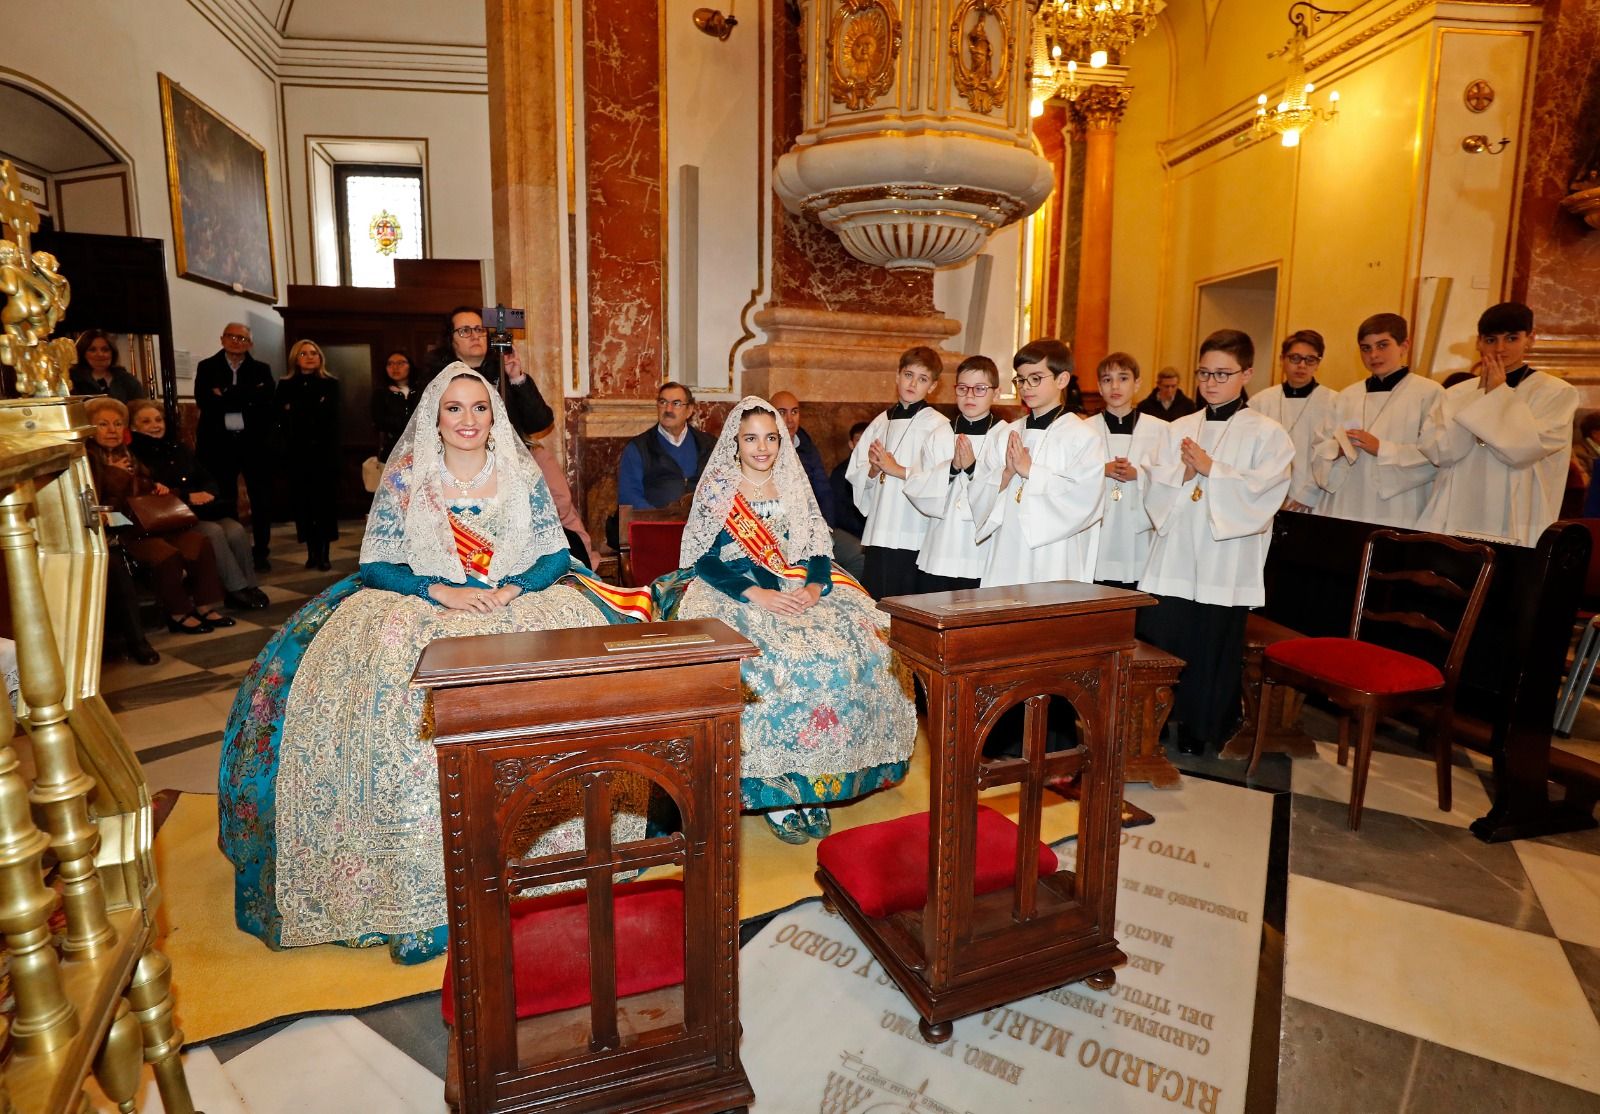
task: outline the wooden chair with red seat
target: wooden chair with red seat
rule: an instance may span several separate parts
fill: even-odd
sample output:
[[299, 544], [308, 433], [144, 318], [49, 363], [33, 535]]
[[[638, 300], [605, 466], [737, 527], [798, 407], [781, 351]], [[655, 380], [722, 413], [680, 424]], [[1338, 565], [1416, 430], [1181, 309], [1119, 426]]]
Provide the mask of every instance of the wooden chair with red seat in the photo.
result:
[[[1063, 582], [889, 598], [879, 605], [891, 615], [890, 643], [914, 668], [927, 687], [930, 749], [930, 811], [835, 833], [819, 842], [817, 879], [827, 902], [846, 920], [918, 1011], [921, 1034], [932, 1043], [950, 1039], [953, 1020], [1081, 979], [1101, 989], [1114, 983], [1114, 968], [1127, 961], [1114, 936], [1122, 786], [1123, 719], [1135, 652], [1134, 609], [1154, 602], [1144, 594]], [[1065, 869], [1040, 837], [1047, 782], [1079, 774], [1077, 869]], [[1018, 704], [1025, 706], [1022, 757], [987, 757], [983, 748], [991, 729]], [[1052, 696], [1069, 700], [1077, 714], [1076, 739], [1049, 750], [1048, 711]], [[979, 792], [997, 786], [1017, 787], [1017, 822], [981, 803]]]
[[618, 558], [619, 578], [622, 584], [630, 587], [647, 585], [660, 576], [679, 568], [680, 542], [687, 518], [688, 502], [686, 498], [662, 509], [619, 507], [619, 545]]
[[[517, 1111], [707, 1114], [742, 1107], [754, 1098], [738, 1057], [737, 760], [742, 699], [738, 664], [756, 648], [720, 622], [704, 620], [435, 640], [425, 649], [413, 682], [429, 690], [439, 765], [450, 952], [441, 1006], [449, 1032], [446, 1102], [477, 1114]], [[673, 800], [681, 819], [676, 832], [625, 841], [614, 838], [615, 799], [627, 778], [647, 780]], [[579, 801], [583, 844], [572, 851], [530, 855], [530, 840]], [[652, 866], [678, 866], [682, 880], [617, 881]], [[581, 887], [521, 900], [529, 889], [576, 883]]]
[[[1291, 638], [1264, 647], [1261, 703], [1267, 707], [1273, 686], [1280, 684], [1323, 695], [1359, 721], [1348, 819], [1351, 831], [1359, 829], [1376, 722], [1408, 707], [1434, 706], [1421, 740], [1432, 744], [1437, 770], [1439, 809], [1451, 809], [1452, 721], [1455, 692], [1463, 660], [1486, 595], [1495, 562], [1491, 547], [1441, 535], [1377, 530], [1366, 541], [1349, 638]], [[1247, 776], [1255, 774], [1263, 749], [1269, 720], [1260, 716]], [[1374, 626], [1383, 629], [1386, 644], [1361, 639]], [[1431, 602], [1439, 618], [1419, 609]]]

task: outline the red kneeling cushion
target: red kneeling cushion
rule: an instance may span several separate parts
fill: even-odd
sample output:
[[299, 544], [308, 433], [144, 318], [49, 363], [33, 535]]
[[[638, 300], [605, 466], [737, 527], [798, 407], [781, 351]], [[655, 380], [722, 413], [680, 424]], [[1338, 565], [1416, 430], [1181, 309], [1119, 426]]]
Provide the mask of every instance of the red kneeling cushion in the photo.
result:
[[[930, 813], [923, 812], [831, 834], [818, 843], [817, 861], [869, 917], [879, 917], [924, 907], [927, 899]], [[984, 894], [1010, 886], [1014, 880], [1019, 829], [1011, 819], [992, 809], [980, 805], [976, 815], [975, 894]], [[1038, 854], [1038, 872], [1041, 877], [1055, 873], [1058, 861], [1053, 851], [1041, 841]]]
[[1373, 644], [1345, 638], [1320, 637], [1289, 640], [1265, 646], [1266, 659], [1287, 665], [1330, 682], [1371, 693], [1398, 693], [1420, 691], [1441, 687], [1445, 679], [1438, 668], [1423, 659]]
[[[511, 903], [511, 935], [516, 1016], [520, 1019], [577, 1007], [590, 1002], [588, 918], [585, 890], [577, 889]], [[684, 981], [684, 920], [682, 883], [676, 879], [619, 884], [614, 889], [616, 980], [618, 998], [679, 984]], [[453, 977], [447, 965], [442, 997], [442, 1013], [446, 1024], [454, 1024]]]

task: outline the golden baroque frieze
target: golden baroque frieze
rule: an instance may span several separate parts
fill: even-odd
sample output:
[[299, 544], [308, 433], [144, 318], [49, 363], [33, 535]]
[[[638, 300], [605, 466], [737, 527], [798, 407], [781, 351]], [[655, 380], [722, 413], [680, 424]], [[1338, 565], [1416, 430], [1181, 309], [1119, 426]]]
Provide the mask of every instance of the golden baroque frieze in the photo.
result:
[[896, 8], [886, 0], [837, 0], [830, 24], [828, 42], [830, 93], [833, 101], [853, 111], [868, 108], [892, 86], [902, 40], [900, 19]]
[[1005, 103], [1014, 59], [1014, 38], [1002, 0], [961, 0], [953, 13], [949, 30], [949, 51], [956, 88], [973, 111], [986, 114]]

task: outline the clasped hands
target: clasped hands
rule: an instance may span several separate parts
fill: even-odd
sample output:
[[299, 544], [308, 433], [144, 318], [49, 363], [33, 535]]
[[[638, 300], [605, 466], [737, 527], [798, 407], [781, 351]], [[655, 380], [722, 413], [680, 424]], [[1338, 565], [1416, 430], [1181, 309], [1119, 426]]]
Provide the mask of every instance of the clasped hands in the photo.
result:
[[522, 589], [514, 584], [506, 584], [494, 589], [466, 586], [435, 584], [428, 589], [433, 599], [449, 610], [468, 611], [487, 614], [506, 606], [521, 594]]
[[1000, 489], [1005, 491], [1013, 476], [1020, 476], [1025, 479], [1031, 475], [1031, 455], [1025, 444], [1021, 434], [1013, 429], [1008, 438], [1005, 453], [1005, 463], [1000, 483]]
[[821, 597], [821, 585], [809, 584], [797, 591], [789, 592], [783, 590], [752, 587], [745, 591], [745, 600], [773, 614], [797, 616], [814, 606]]
[[954, 453], [952, 459], [952, 467], [958, 470], [964, 471], [975, 464], [975, 454], [968, 436], [964, 434], [960, 434], [956, 437]]
[[1138, 469], [1125, 457], [1117, 457], [1108, 461], [1105, 466], [1104, 473], [1107, 477], [1120, 481], [1132, 481], [1138, 478]]
[[1210, 476], [1214, 460], [1199, 443], [1191, 438], [1184, 438], [1180, 445], [1180, 458], [1185, 466], [1183, 481], [1187, 482], [1197, 475]]
[[870, 479], [883, 473], [901, 480], [907, 478], [908, 470], [900, 464], [886, 447], [881, 439], [876, 439], [869, 447], [868, 454]]
[[1380, 440], [1372, 433], [1363, 429], [1349, 429], [1346, 434], [1350, 444], [1359, 450], [1375, 456], [1379, 453]]
[[1507, 371], [1504, 360], [1492, 351], [1486, 351], [1480, 348], [1480, 387], [1486, 393], [1505, 383]]

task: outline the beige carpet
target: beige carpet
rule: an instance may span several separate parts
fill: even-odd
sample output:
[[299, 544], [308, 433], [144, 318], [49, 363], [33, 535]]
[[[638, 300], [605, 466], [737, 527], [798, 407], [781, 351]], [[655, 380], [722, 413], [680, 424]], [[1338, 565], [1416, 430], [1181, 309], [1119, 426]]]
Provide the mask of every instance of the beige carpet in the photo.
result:
[[[445, 969], [441, 959], [413, 967], [394, 964], [385, 948], [357, 950], [324, 945], [275, 952], [235, 927], [233, 913], [233, 868], [217, 847], [216, 797], [184, 793], [156, 837], [155, 856], [164, 896], [159, 918], [164, 936], [163, 948], [173, 963], [177, 1008], [186, 1043], [200, 1043], [276, 1020], [317, 1012], [346, 1012], [439, 989]], [[740, 919], [777, 911], [819, 893], [815, 881], [815, 843], [792, 847], [775, 839], [758, 816], [745, 816], [741, 824]], [[921, 739], [909, 772], [903, 784], [832, 811], [836, 831], [927, 809], [928, 765]], [[1045, 839], [1052, 843], [1076, 834], [1077, 805], [1051, 797], [1043, 813]], [[1016, 792], [1002, 789], [986, 794], [985, 802], [1015, 819], [1019, 804]]]

